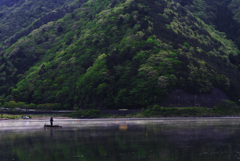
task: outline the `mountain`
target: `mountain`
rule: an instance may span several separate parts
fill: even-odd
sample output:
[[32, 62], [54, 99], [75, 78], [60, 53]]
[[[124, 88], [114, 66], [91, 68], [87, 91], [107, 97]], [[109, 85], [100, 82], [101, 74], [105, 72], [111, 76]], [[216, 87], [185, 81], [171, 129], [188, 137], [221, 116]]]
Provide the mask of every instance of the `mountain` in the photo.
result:
[[67, 13], [71, 12], [75, 9], [81, 6], [84, 1], [80, 0], [79, 1], [69, 0], [54, 0], [46, 1], [30, 0], [32, 1], [24, 0], [4, 0], [0, 2], [0, 39], [1, 49], [5, 49], [14, 43], [20, 38], [24, 36], [27, 36], [30, 32], [51, 21], [57, 20], [62, 17]]
[[[0, 41], [4, 41], [1, 45], [2, 51], [0, 59], [0, 89], [1, 99], [5, 101], [16, 101], [40, 104], [45, 103], [61, 103], [64, 109], [71, 109], [74, 105], [83, 108], [105, 108], [109, 109], [128, 108], [144, 108], [155, 103], [160, 104], [166, 96], [176, 89], [182, 89], [187, 92], [198, 95], [209, 93], [215, 89], [219, 89], [225, 93], [234, 101], [238, 101], [240, 94], [239, 52], [238, 45], [238, 34], [225, 31], [231, 22], [239, 25], [235, 18], [237, 13], [231, 6], [232, 2], [222, 0], [220, 4], [213, 0], [206, 1], [200, 0], [184, 1], [150, 0], [146, 1], [140, 0], [90, 0], [86, 2], [80, 1], [71, 1], [76, 8], [66, 9], [70, 2], [50, 1], [45, 6], [59, 6], [58, 9], [49, 8], [49, 13], [43, 12], [43, 16], [37, 15], [36, 20], [22, 19], [27, 24], [17, 29], [15, 24], [11, 33], [6, 30], [1, 33], [6, 36]], [[224, 18], [231, 19], [223, 25], [219, 22], [220, 6], [225, 7], [229, 14]], [[7, 25], [6, 18], [17, 20], [16, 16], [3, 13], [0, 24]], [[51, 19], [44, 20], [47, 15], [55, 14], [55, 10], [64, 13], [56, 19]], [[0, 12], [14, 13], [20, 0], [8, 8]], [[19, 6], [19, 13], [23, 13], [22, 7], [26, 2]], [[44, 8], [44, 1], [38, 7]], [[218, 4], [216, 11], [212, 8]], [[209, 10], [205, 9], [209, 4]], [[20, 36], [14, 32], [20, 32]], [[37, 5], [37, 2], [31, 4]], [[33, 10], [37, 8], [32, 6]]]

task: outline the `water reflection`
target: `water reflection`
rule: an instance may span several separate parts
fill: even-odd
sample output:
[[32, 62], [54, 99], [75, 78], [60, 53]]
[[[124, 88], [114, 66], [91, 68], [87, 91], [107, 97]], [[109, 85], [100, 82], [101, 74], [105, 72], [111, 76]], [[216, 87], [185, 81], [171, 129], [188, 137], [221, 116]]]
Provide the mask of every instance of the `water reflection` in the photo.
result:
[[53, 128], [52, 130], [51, 128], [50, 133], [51, 139], [53, 136]]
[[[240, 119], [226, 119], [176, 119], [154, 120], [101, 120], [93, 121], [95, 120], [63, 120], [56, 120], [56, 123], [64, 127], [60, 129], [43, 129], [44, 121], [33, 121], [23, 122], [19, 121], [13, 122], [9, 122], [5, 121], [0, 123], [0, 156], [1, 160], [6, 160], [43, 161], [63, 161], [68, 160], [103, 161], [107, 160], [116, 161], [148, 160], [155, 161], [163, 160], [164, 161], [184, 161], [188, 160], [197, 161], [208, 161], [216, 160], [221, 161], [232, 160], [236, 160], [240, 159]], [[9, 126], [13, 126], [12, 130]]]
[[119, 124], [119, 130], [124, 131], [126, 131], [128, 127], [127, 124]]

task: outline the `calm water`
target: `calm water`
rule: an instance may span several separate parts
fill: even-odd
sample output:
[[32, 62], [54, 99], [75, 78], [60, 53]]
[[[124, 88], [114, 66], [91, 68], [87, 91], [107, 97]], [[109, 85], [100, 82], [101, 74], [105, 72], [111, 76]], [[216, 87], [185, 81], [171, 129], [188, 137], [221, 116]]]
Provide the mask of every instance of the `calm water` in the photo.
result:
[[199, 118], [197, 119], [173, 119], [151, 120], [97, 120], [55, 120], [55, 124], [63, 125], [63, 129], [56, 129], [52, 130], [43, 128], [45, 121], [18, 120], [14, 121], [0, 121], [0, 161], [8, 160], [27, 161], [84, 161], [133, 161], [137, 160], [148, 161], [215, 161], [240, 160], [240, 118]]

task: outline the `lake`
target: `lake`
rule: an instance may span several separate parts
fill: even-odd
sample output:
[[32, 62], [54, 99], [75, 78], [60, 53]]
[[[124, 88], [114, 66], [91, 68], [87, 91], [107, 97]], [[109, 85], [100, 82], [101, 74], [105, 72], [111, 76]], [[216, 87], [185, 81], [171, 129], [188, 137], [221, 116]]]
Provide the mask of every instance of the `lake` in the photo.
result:
[[240, 118], [166, 118], [164, 119], [108, 119], [76, 120], [72, 119], [62, 120], [54, 120], [54, 124], [62, 125], [64, 128], [54, 129], [44, 129], [43, 125], [50, 122], [43, 120], [12, 120], [0, 121], [0, 155], [1, 161], [7, 160], [24, 161], [117, 161], [133, 161], [137, 160], [146, 161], [213, 161], [240, 160]]

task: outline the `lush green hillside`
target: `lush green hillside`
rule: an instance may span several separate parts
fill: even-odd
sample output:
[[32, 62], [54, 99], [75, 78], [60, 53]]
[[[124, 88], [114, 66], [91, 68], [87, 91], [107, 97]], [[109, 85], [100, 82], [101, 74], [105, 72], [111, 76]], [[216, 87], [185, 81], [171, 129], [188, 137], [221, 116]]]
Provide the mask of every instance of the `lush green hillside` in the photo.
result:
[[28, 35], [21, 38], [2, 53], [0, 64], [0, 80], [1, 86], [0, 91], [3, 99], [7, 102], [11, 100], [38, 103], [61, 103], [65, 109], [77, 106], [84, 108], [141, 108], [156, 103], [160, 103], [166, 94], [179, 87], [194, 94], [200, 94], [209, 92], [215, 88], [219, 88], [227, 93], [233, 101], [237, 101], [240, 96], [240, 86], [238, 82], [240, 78], [238, 60], [239, 50], [233, 41], [226, 39], [226, 34], [215, 30], [212, 25], [207, 25], [196, 15], [178, 3], [162, 0], [150, 0], [146, 1], [140, 0], [90, 0], [80, 7], [56, 21], [52, 21], [34, 30]]
[[40, 1], [36, 0], [27, 1], [23, 0], [9, 0], [0, 2], [0, 49], [5, 49], [14, 43], [20, 38], [29, 34], [33, 30], [38, 28], [42, 25], [47, 23], [51, 21], [57, 20], [65, 15], [65, 13], [72, 12], [76, 8], [80, 6], [84, 1], [80, 0], [76, 1], [72, 0], [48, 0], [50, 1], [44, 0]]
[[228, 39], [232, 39], [240, 48], [240, 34], [239, 30], [240, 26], [239, 22], [239, 9], [238, 9], [240, 2], [239, 0], [207, 0], [209, 1], [203, 0], [191, 0], [187, 1], [183, 0], [174, 0], [179, 3], [192, 12], [195, 16], [200, 18], [201, 19], [206, 23], [213, 26], [218, 30], [222, 32], [225, 32]]
[[240, 22], [240, 16], [239, 18], [240, 14], [240, 7], [239, 9], [240, 1], [238, 0], [232, 0], [228, 7], [230, 9], [234, 15], [233, 19], [234, 18], [237, 22]]

